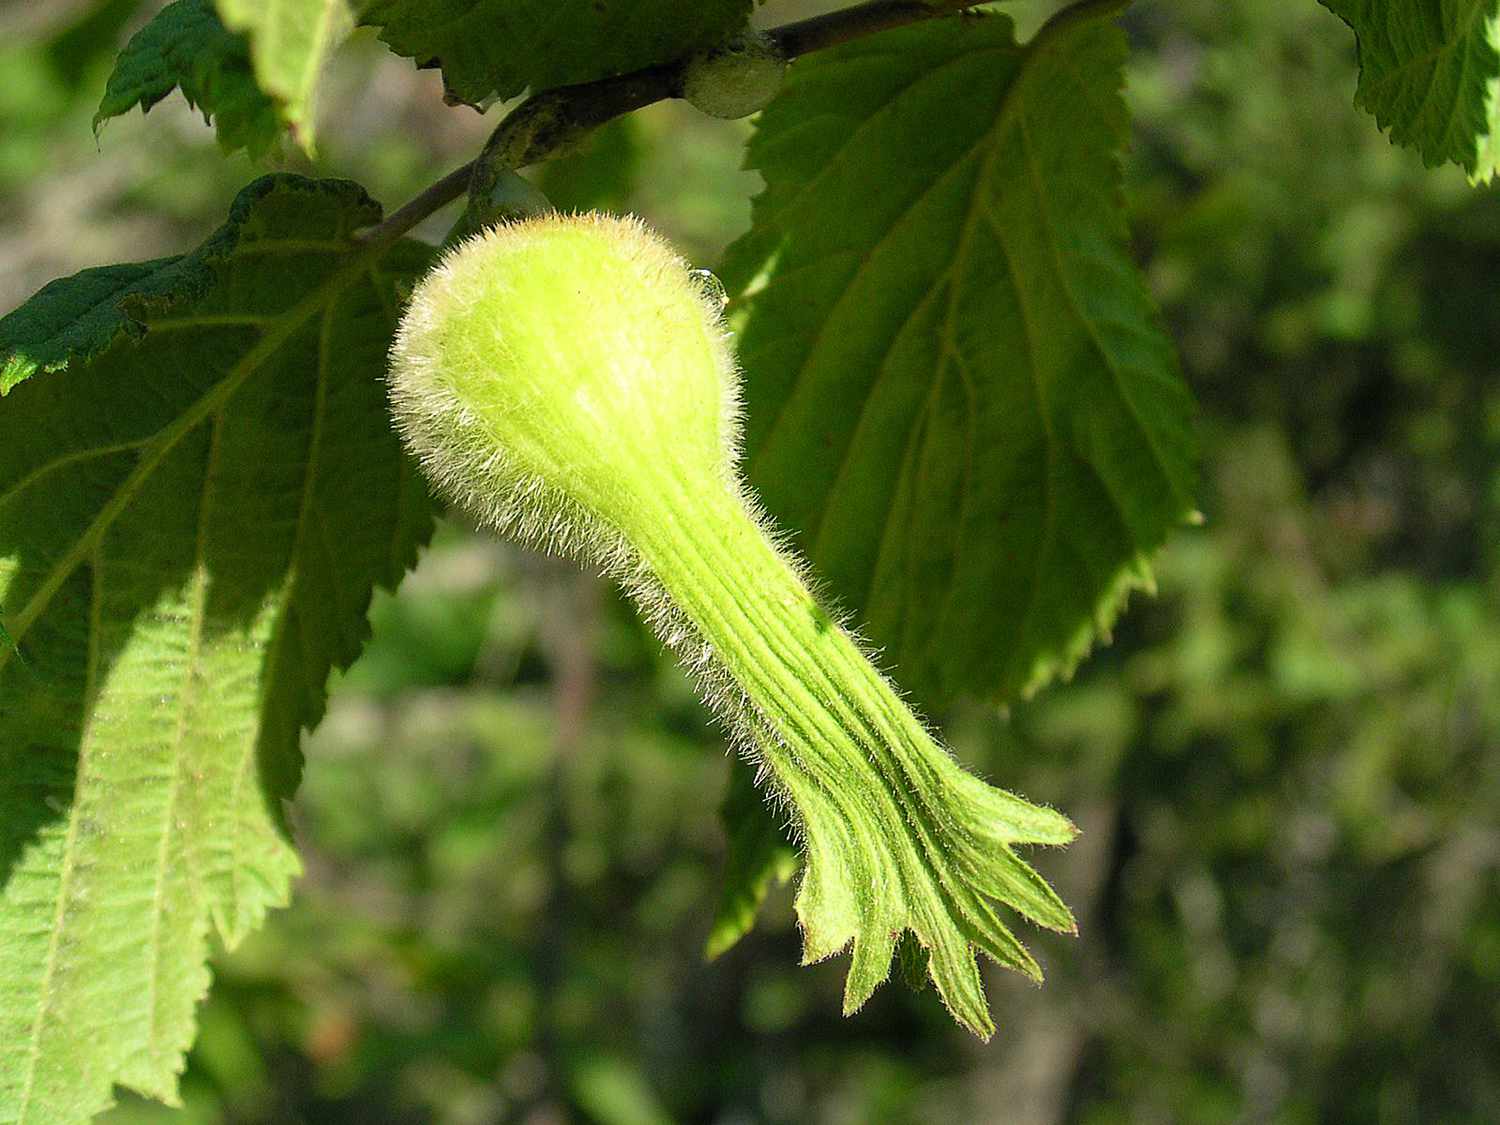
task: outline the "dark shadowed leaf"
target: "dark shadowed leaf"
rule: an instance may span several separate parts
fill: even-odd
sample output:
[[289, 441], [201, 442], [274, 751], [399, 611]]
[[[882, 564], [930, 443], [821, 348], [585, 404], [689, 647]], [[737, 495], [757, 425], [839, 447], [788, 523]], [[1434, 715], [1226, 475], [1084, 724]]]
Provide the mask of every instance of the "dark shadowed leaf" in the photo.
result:
[[750, 929], [773, 883], [786, 883], [799, 867], [797, 852], [788, 841], [788, 833], [756, 789], [753, 768], [737, 757], [731, 763], [731, 773], [721, 814], [727, 836], [727, 855], [720, 899], [705, 950], [707, 958], [715, 958], [734, 946]]
[[1462, 166], [1474, 181], [1490, 181], [1500, 156], [1496, 125], [1500, 118], [1500, 0], [1322, 0], [1325, 5], [1349, 24], [1357, 38], [1360, 72], [1356, 99], [1398, 143], [1416, 148], [1429, 166], [1449, 162]]
[[362, 11], [361, 22], [379, 27], [381, 37], [397, 53], [414, 59], [420, 65], [441, 66], [449, 93], [465, 102], [480, 103], [493, 96], [512, 97], [528, 87], [539, 89], [587, 81], [670, 60], [698, 48], [710, 46], [742, 28], [751, 8], [751, 0], [374, 0]]
[[210, 0], [174, 0], [133, 36], [119, 56], [94, 119], [96, 130], [108, 119], [125, 114], [138, 105], [144, 113], [179, 87], [187, 101], [214, 122], [221, 146], [228, 152], [244, 147], [252, 158], [262, 156], [275, 145], [282, 126], [276, 103], [258, 86], [251, 63], [249, 41], [224, 27]]

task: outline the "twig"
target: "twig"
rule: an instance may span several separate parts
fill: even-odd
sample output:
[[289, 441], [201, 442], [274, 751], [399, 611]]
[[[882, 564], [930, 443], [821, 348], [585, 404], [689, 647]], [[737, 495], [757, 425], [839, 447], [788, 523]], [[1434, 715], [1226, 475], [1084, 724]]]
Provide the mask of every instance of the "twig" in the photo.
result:
[[[494, 184], [477, 182], [481, 175], [493, 180], [497, 169], [519, 169], [559, 155], [589, 132], [614, 118], [680, 94], [687, 58], [622, 75], [542, 92], [526, 100], [501, 121], [479, 157], [445, 176], [363, 235], [366, 244], [378, 248], [393, 243], [429, 216], [469, 191], [478, 198]], [[956, 14], [976, 6], [981, 0], [876, 0], [770, 29], [765, 33], [789, 60], [899, 26]]]
[[464, 194], [471, 179], [474, 162], [472, 161], [441, 178], [364, 234], [361, 239], [366, 245], [375, 248], [383, 248], [395, 242], [425, 219]]
[[981, 0], [874, 0], [866, 3], [770, 29], [766, 33], [790, 60], [815, 51], [835, 46], [886, 30], [929, 19], [957, 14], [978, 4]]

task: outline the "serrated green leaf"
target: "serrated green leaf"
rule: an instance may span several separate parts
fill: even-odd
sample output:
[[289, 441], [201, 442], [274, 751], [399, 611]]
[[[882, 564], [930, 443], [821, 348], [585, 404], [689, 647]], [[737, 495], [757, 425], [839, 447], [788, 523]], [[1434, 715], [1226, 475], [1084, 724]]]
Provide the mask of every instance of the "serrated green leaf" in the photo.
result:
[[313, 108], [317, 83], [330, 56], [354, 28], [355, 12], [349, 0], [215, 0], [225, 26], [248, 37], [254, 70], [260, 88], [276, 102], [281, 118], [305, 150], [313, 149]]
[[224, 27], [210, 0], [174, 0], [133, 36], [119, 56], [94, 119], [96, 132], [106, 120], [126, 113], [138, 105], [144, 113], [179, 87], [187, 101], [214, 122], [221, 147], [228, 153], [243, 147], [253, 159], [263, 156], [276, 144], [282, 125], [275, 102], [258, 86], [252, 67], [248, 40]]
[[187, 285], [193, 266], [180, 256], [154, 261], [96, 268], [50, 283], [14, 314], [0, 320], [0, 396], [7, 394], [18, 384], [38, 372], [65, 368], [70, 362], [89, 357], [106, 346], [122, 331], [138, 333], [142, 326], [119, 309], [120, 300], [127, 296], [138, 298], [150, 292], [173, 293]]
[[[0, 617], [27, 655], [25, 665], [0, 649], [0, 1118], [2, 1122], [77, 1122], [107, 1105], [115, 1083], [170, 1101], [193, 1033], [193, 1007], [206, 990], [210, 925], [232, 946], [285, 898], [298, 865], [282, 814], [300, 775], [299, 731], [320, 717], [328, 674], [357, 655], [372, 587], [397, 581], [431, 526], [426, 498], [389, 427], [381, 372], [397, 309], [396, 289], [427, 265], [429, 251], [406, 243], [382, 254], [351, 241], [351, 232], [378, 219], [379, 209], [355, 184], [269, 176], [242, 192], [226, 227], [193, 256], [116, 273], [102, 289], [98, 270], [57, 285], [0, 322], [0, 360], [36, 372], [0, 403]], [[87, 326], [69, 335], [58, 312], [84, 308]]]
[[1500, 157], [1500, 0], [1321, 0], [1353, 29], [1357, 39], [1360, 73], [1355, 102], [1371, 113], [1396, 143], [1416, 148], [1429, 167], [1449, 161], [1464, 168], [1475, 183], [1491, 180]]
[[712, 960], [734, 946], [750, 929], [773, 883], [783, 884], [795, 874], [799, 865], [796, 850], [788, 841], [787, 835], [756, 789], [753, 769], [740, 758], [734, 759], [721, 812], [727, 836], [727, 855], [720, 899], [705, 948], [705, 956]]
[[931, 704], [962, 693], [1005, 700], [1069, 671], [1116, 615], [1129, 588], [1149, 583], [1148, 556], [1190, 511], [1194, 474], [1189, 395], [1127, 246], [1120, 206], [1118, 156], [1129, 127], [1119, 90], [1126, 47], [1120, 30], [1098, 18], [1055, 21], [1028, 45], [1017, 45], [1008, 17], [916, 24], [795, 63], [787, 87], [760, 117], [749, 160], [767, 179], [750, 233], [728, 250], [724, 272], [747, 379], [747, 461], [752, 481], [776, 520], [794, 529], [833, 595], [852, 608], [906, 685]]
[[752, 6], [751, 0], [374, 0], [363, 11], [360, 22], [381, 28], [380, 37], [398, 54], [412, 58], [421, 66], [441, 66], [446, 87], [453, 97], [475, 105], [494, 97], [509, 98], [529, 87], [539, 89], [584, 82], [670, 60], [725, 39], [744, 25]]

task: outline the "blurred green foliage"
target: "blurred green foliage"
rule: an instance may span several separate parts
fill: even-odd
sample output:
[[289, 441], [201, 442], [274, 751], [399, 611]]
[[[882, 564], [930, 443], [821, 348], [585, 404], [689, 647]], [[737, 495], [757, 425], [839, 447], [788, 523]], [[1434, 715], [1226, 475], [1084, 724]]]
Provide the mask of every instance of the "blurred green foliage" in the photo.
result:
[[[1355, 73], [1348, 31], [1314, 2], [1180, 0], [1136, 5], [1126, 20], [1137, 49], [1129, 91], [1138, 123], [1127, 179], [1138, 246], [1202, 407], [1205, 527], [1177, 535], [1160, 563], [1160, 597], [1140, 600], [1076, 679], [1000, 716], [976, 708], [940, 716], [962, 756], [999, 782], [1073, 813], [1086, 836], [1038, 862], [1080, 912], [1080, 940], [1036, 936], [1049, 984], [991, 979], [1000, 1034], [984, 1048], [951, 1027], [932, 996], [887, 987], [852, 1021], [837, 1016], [842, 966], [799, 967], [788, 892], [774, 893], [759, 930], [716, 963], [701, 961], [724, 847], [715, 812], [727, 772], [722, 745], [684, 681], [615, 595], [596, 581], [449, 526], [398, 596], [377, 602], [374, 643], [337, 688], [293, 815], [308, 869], [295, 904], [218, 966], [179, 1115], [131, 1100], [110, 1117], [118, 1122], [779, 1122], [1494, 1121], [1500, 1119], [1500, 322], [1500, 199], [1391, 146], [1351, 104]], [[93, 262], [179, 250], [216, 224], [251, 164], [218, 158], [210, 132], [186, 115], [111, 123], [95, 148], [87, 123], [134, 5], [74, 4], [0, 51], [0, 240], [11, 256], [0, 308], [54, 276]], [[754, 180], [736, 171], [744, 130], [664, 105], [620, 124], [539, 178], [560, 203], [640, 210], [707, 264], [745, 223]], [[345, 53], [331, 86], [319, 168], [356, 177], [391, 204], [471, 154], [487, 124], [362, 37]]]

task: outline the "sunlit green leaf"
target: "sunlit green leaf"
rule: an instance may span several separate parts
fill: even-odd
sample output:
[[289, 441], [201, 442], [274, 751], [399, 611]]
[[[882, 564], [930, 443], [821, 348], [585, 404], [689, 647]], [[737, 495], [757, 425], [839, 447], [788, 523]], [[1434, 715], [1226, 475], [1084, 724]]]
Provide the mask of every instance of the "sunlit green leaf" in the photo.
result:
[[388, 424], [381, 373], [397, 306], [396, 290], [427, 263], [427, 248], [367, 249], [349, 237], [380, 210], [352, 183], [268, 176], [241, 193], [226, 227], [193, 256], [59, 281], [0, 322], [0, 362], [25, 375], [0, 404], [0, 616], [27, 658], [0, 651], [0, 1120], [46, 1123], [77, 1121], [107, 1105], [114, 1083], [171, 1101], [193, 1029], [193, 1007], [206, 990], [210, 927], [231, 947], [286, 897], [298, 865], [282, 812], [300, 777], [299, 732], [320, 718], [328, 674], [357, 655], [373, 586], [397, 581], [430, 528], [427, 502]]
[[772, 514], [793, 529], [833, 594], [854, 611], [901, 680], [930, 702], [964, 693], [1005, 700], [1070, 670], [1117, 614], [1129, 589], [1150, 583], [1148, 556], [1191, 511], [1194, 474], [1189, 395], [1128, 248], [1119, 202], [1118, 153], [1127, 136], [1127, 115], [1119, 94], [1126, 42], [1117, 28], [1096, 18], [1057, 21], [1028, 45], [1018, 45], [1007, 17], [916, 24], [795, 63], [786, 90], [761, 116], [749, 160], [767, 179], [751, 232], [729, 250], [724, 268], [747, 379], [747, 455], [751, 478]]
[[255, 75], [260, 88], [277, 103], [281, 118], [305, 149], [313, 146], [313, 111], [317, 84], [331, 54], [354, 27], [354, 9], [349, 0], [216, 0], [217, 9], [227, 28], [245, 35], [249, 41]]

